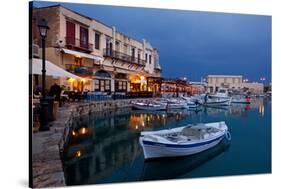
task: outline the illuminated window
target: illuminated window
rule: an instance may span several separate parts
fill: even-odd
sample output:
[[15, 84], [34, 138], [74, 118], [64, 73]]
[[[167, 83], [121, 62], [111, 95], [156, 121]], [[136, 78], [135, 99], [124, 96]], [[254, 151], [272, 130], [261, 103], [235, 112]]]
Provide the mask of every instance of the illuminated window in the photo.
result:
[[100, 89], [99, 80], [95, 80], [95, 91], [99, 91]]
[[105, 91], [110, 91], [110, 80], [105, 80]]

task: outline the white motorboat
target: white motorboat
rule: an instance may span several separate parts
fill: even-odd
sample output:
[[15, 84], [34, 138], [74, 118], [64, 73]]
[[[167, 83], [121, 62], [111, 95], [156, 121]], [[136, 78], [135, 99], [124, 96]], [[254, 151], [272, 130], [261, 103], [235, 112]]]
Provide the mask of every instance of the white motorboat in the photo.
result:
[[236, 95], [232, 97], [231, 103], [247, 104], [250, 104], [250, 98], [249, 97], [245, 97], [240, 95]]
[[217, 92], [214, 94], [208, 96], [210, 96], [215, 98], [224, 99], [230, 99], [228, 92], [229, 91], [225, 88], [219, 88]]
[[167, 105], [162, 103], [148, 102], [133, 102], [132, 105], [134, 109], [143, 110], [157, 111], [161, 110], [165, 110], [167, 109]]
[[231, 104], [232, 98], [228, 99], [225, 99], [213, 97], [206, 96], [208, 97], [205, 97], [204, 104], [202, 105], [207, 106], [229, 106]]
[[182, 97], [182, 100], [183, 98], [187, 106], [187, 109], [197, 109], [201, 106], [203, 102], [202, 100], [198, 98], [186, 97]]
[[216, 122], [214, 123], [199, 124], [193, 125], [189, 125], [182, 127], [166, 130], [141, 132], [141, 135], [139, 139], [141, 145], [144, 153], [144, 158], [147, 159], [164, 157], [168, 157], [185, 156], [195, 154], [201, 152], [210, 148], [216, 145], [225, 137], [230, 140], [231, 138], [227, 125], [223, 122]]

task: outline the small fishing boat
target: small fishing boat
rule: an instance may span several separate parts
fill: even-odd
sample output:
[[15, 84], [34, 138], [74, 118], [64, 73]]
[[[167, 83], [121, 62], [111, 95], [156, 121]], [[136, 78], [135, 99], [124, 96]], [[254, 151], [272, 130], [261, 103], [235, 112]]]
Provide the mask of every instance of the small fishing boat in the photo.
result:
[[165, 103], [167, 104], [167, 109], [187, 109], [188, 108], [187, 104], [183, 103], [169, 102]]
[[156, 111], [162, 110], [166, 110], [167, 107], [168, 106], [162, 103], [148, 102], [133, 102], [132, 105], [133, 109], [143, 110]]
[[139, 140], [143, 150], [145, 159], [157, 158], [164, 157], [170, 157], [185, 156], [195, 154], [201, 152], [210, 148], [216, 145], [225, 137], [230, 140], [231, 138], [227, 125], [223, 122], [216, 122], [214, 123], [208, 123], [204, 124], [202, 123], [193, 125], [189, 125], [182, 127], [166, 130], [141, 132]]
[[203, 165], [207, 162], [220, 155], [221, 155], [229, 149], [230, 145], [231, 144], [227, 143], [222, 142], [212, 148], [209, 149], [197, 154], [191, 156], [187, 156], [179, 158], [175, 157], [176, 158], [165, 158], [157, 159], [157, 161], [145, 161], [144, 164], [143, 172], [142, 176], [142, 180], [159, 180], [177, 178], [186, 174]]
[[186, 102], [180, 99], [164, 99], [162, 103], [167, 105], [167, 109], [187, 109], [188, 107]]

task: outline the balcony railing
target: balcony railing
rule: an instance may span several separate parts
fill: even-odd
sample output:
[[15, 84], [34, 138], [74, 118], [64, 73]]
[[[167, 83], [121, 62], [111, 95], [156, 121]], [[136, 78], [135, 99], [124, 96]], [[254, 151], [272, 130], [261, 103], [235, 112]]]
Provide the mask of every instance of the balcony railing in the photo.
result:
[[145, 66], [145, 61], [136, 57], [131, 56], [124, 53], [118, 52], [120, 51], [115, 51], [108, 48], [104, 48], [106, 49], [103, 49], [103, 53], [104, 57], [109, 57], [123, 61], [130, 63], [137, 64], [143, 66]]
[[66, 64], [65, 66], [67, 71], [68, 71], [75, 74], [82, 75], [93, 75], [93, 68], [91, 67], [82, 66], [78, 66], [73, 64]]
[[83, 40], [72, 37], [65, 37], [65, 46], [68, 48], [77, 48], [85, 51], [92, 52], [93, 50], [93, 44], [89, 43], [87, 40]]

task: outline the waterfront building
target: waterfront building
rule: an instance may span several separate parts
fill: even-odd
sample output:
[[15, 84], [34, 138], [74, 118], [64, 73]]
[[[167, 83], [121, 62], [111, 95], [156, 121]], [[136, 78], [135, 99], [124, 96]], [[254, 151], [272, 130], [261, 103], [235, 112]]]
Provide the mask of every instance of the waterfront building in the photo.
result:
[[242, 75], [208, 75], [207, 78], [207, 92], [212, 93], [213, 93], [217, 92], [219, 88], [227, 88], [227, 89], [240, 91], [243, 88], [242, 83]]
[[189, 83], [191, 87], [191, 93], [192, 95], [196, 94], [200, 94], [204, 93], [206, 89], [207, 83], [203, 82], [189, 82]]
[[219, 88], [225, 88], [231, 91], [245, 92], [258, 93], [263, 93], [264, 89], [264, 85], [262, 83], [254, 82], [248, 82], [248, 80], [246, 78], [244, 81], [242, 75], [208, 75], [207, 78], [207, 92], [212, 93], [213, 93], [217, 92]]
[[263, 83], [253, 82], [244, 82], [243, 84], [242, 82], [243, 90], [243, 91], [248, 92], [254, 93], [256, 94], [260, 94], [264, 92], [264, 85]]
[[174, 97], [190, 95], [191, 93], [191, 86], [188, 81], [180, 79], [162, 78], [161, 87], [161, 93], [163, 97]]
[[[160, 78], [161, 74], [161, 68], [159, 62], [159, 55], [157, 49], [152, 46], [149, 42], [143, 39], [142, 41], [132, 38], [118, 31], [116, 27], [107, 25], [95, 19], [86, 16], [59, 5], [46, 7], [34, 8], [32, 14], [32, 23], [33, 57], [40, 58], [41, 45], [40, 38], [37, 27], [37, 23], [38, 19], [45, 18], [48, 22], [50, 28], [46, 42], [46, 59], [52, 63], [84, 79], [62, 78], [55, 77], [47, 79], [47, 88], [55, 81], [71, 90], [83, 91], [84, 90], [106, 92], [130, 92], [154, 91], [158, 88], [148, 86], [147, 78], [151, 77]], [[35, 83], [40, 85], [40, 80], [38, 76], [34, 76]]]

